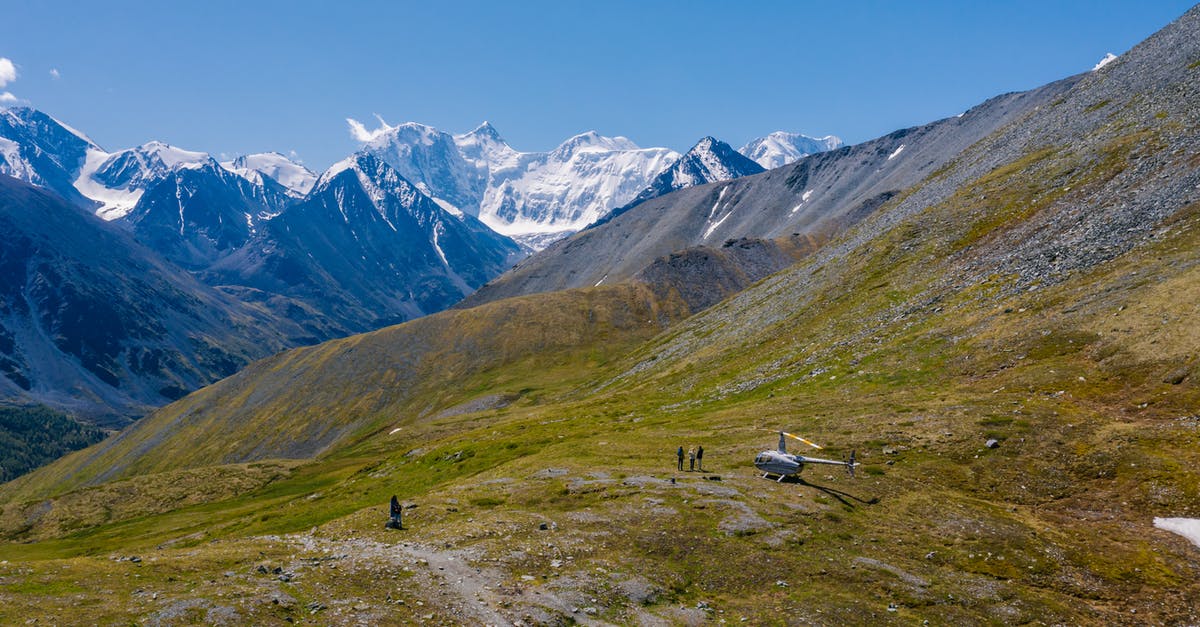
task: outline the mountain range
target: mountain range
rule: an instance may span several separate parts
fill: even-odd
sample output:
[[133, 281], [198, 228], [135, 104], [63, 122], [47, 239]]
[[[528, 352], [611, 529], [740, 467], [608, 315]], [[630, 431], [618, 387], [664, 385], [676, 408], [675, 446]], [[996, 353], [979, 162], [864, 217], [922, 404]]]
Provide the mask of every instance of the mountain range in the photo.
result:
[[[363, 149], [377, 156], [442, 205], [473, 215], [495, 230], [540, 249], [551, 241], [579, 230], [605, 217], [613, 210], [680, 187], [728, 179], [762, 170], [726, 145], [720, 156], [708, 154], [716, 140], [707, 137], [685, 156], [665, 148], [641, 148], [625, 137], [605, 137], [593, 131], [574, 136], [548, 152], [520, 152], [512, 148], [490, 123], [485, 122], [469, 133], [455, 136], [421, 124], [384, 125], [370, 136]], [[818, 140], [795, 134], [779, 132], [747, 144], [766, 163], [782, 163], [840, 145], [840, 140], [832, 136]], [[705, 153], [704, 166], [695, 155]], [[660, 179], [665, 175], [674, 178], [669, 182]]]
[[[1195, 323], [1200, 276], [1200, 7], [1137, 46], [1091, 72], [985, 102], [961, 115], [816, 155], [764, 173], [667, 192], [533, 255], [497, 281], [490, 298], [383, 329], [278, 353], [155, 411], [119, 434], [0, 486], [1, 622], [69, 616], [85, 605], [89, 623], [186, 620], [211, 623], [700, 624], [708, 622], [852, 624], [1195, 624], [1200, 575], [1194, 526], [1200, 506], [1200, 338]], [[798, 477], [765, 480], [753, 460], [786, 430], [826, 446], [823, 458], [858, 460], [857, 472], [807, 464]], [[313, 190], [359, 179], [400, 181], [380, 158], [362, 152]], [[676, 450], [704, 446], [700, 470], [676, 469]], [[386, 529], [392, 497], [402, 508], [403, 529]], [[544, 258], [572, 266], [543, 282]]]
[[[101, 359], [80, 343], [59, 341], [53, 351], [30, 342], [37, 336], [58, 337], [52, 317], [7, 320], [4, 333], [24, 340], [7, 344], [3, 398], [10, 402], [47, 404], [86, 419], [102, 417], [104, 426], [118, 425], [274, 351], [378, 328], [445, 309], [508, 268], [529, 251], [484, 224], [526, 224], [525, 241], [535, 245], [563, 235], [595, 219], [688, 160], [666, 149], [639, 149], [628, 140], [585, 133], [570, 139], [550, 153], [518, 153], [488, 123], [465, 135], [451, 136], [416, 123], [387, 128], [355, 154], [318, 176], [278, 152], [247, 155], [221, 163], [208, 154], [156, 141], [114, 152], [104, 150], [83, 133], [35, 109], [13, 108], [0, 112], [0, 172], [54, 192], [69, 204], [104, 221], [70, 221], [79, 241], [111, 241], [113, 259], [129, 255], [173, 272], [158, 287], [171, 286], [168, 296], [145, 289], [142, 277], [113, 272], [102, 282], [76, 267], [107, 274], [104, 262], [86, 250], [60, 249], [56, 254], [61, 271], [38, 279], [75, 298], [72, 308], [114, 308]], [[124, 320], [139, 310], [160, 310], [159, 298], [175, 299], [194, 290], [193, 299], [216, 310], [178, 331], [142, 320]], [[709, 163], [737, 160], [737, 166], [703, 171], [678, 186], [739, 176], [751, 162], [727, 148]], [[148, 342], [175, 353], [170, 367], [143, 368], [125, 365]], [[204, 337], [202, 350], [222, 353], [219, 369], [181, 365], [195, 337]], [[11, 224], [13, 241], [46, 237], [33, 223], [16, 221]], [[258, 319], [259, 333], [236, 339], [226, 330], [243, 328], [228, 319]], [[104, 284], [130, 302], [104, 303], [105, 295], [82, 283]], [[4, 210], [17, 215], [29, 195], [9, 194]], [[77, 385], [54, 373], [91, 373]], [[42, 198], [45, 212], [70, 213], [65, 207]], [[13, 264], [30, 266], [36, 262], [10, 249]], [[13, 291], [33, 269], [12, 272]]]

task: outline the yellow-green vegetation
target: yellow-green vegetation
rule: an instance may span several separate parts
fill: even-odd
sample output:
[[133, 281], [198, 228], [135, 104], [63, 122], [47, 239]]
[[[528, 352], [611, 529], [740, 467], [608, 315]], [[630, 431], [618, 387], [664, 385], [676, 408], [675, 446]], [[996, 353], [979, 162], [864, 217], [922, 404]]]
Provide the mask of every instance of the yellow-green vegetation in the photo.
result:
[[[141, 620], [181, 623], [374, 623], [597, 620], [612, 623], [717, 621], [783, 622], [1092, 623], [1186, 621], [1196, 592], [1195, 546], [1151, 527], [1151, 518], [1200, 512], [1200, 425], [1195, 364], [1200, 338], [1195, 321], [1200, 270], [1188, 260], [1200, 244], [1200, 218], [1195, 206], [1177, 216], [1165, 236], [1069, 283], [1004, 297], [1004, 278], [944, 297], [907, 316], [897, 313], [931, 284], [924, 250], [975, 228], [929, 212], [872, 244], [872, 250], [810, 289], [807, 299], [761, 327], [745, 329], [727, 322], [772, 302], [817, 268], [801, 266], [639, 345], [650, 327], [632, 325], [629, 334], [559, 340], [548, 355], [514, 349], [475, 368], [466, 356], [490, 335], [489, 350], [510, 340], [488, 332], [481, 311], [460, 312], [481, 327], [441, 328], [435, 380], [413, 378], [404, 401], [379, 405], [390, 389], [374, 380], [353, 382], [395, 362], [378, 357], [403, 327], [295, 353], [254, 367], [289, 374], [288, 402], [298, 408], [307, 393], [328, 413], [366, 393], [382, 409], [331, 450], [295, 467], [272, 464], [199, 468], [78, 489], [46, 501], [53, 512], [76, 511], [71, 523], [24, 528], [8, 521], [32, 503], [6, 505], [4, 530], [17, 542], [0, 547], [0, 623], [37, 615], [63, 624]], [[866, 466], [854, 481], [837, 471], [812, 467], [798, 483], [759, 479], [749, 461], [776, 438], [755, 428], [798, 430], [842, 455], [855, 448]], [[588, 290], [501, 304], [500, 320], [512, 326], [519, 311], [601, 311], [629, 294], [620, 290]], [[164, 503], [125, 502], [140, 515], [93, 516], [99, 503], [160, 490]], [[703, 443], [706, 473], [674, 472], [674, 449]], [[409, 504], [403, 532], [382, 529], [391, 494]], [[207, 401], [247, 409], [257, 386], [247, 385]], [[255, 428], [269, 429], [285, 410], [259, 410]], [[53, 466], [18, 489], [61, 477]], [[334, 375], [346, 389], [315, 388]], [[226, 492], [197, 488], [204, 476]]]
[[[1063, 205], [1080, 201], [1123, 174], [1139, 150], [1158, 150], [1158, 134], [1133, 128], [1087, 153], [1049, 146], [997, 169], [900, 221], [861, 223], [832, 263], [818, 254], [691, 318], [682, 302], [660, 302], [646, 286], [624, 285], [526, 297], [438, 315], [381, 331], [280, 355], [159, 411], [125, 433], [0, 488], [0, 624], [36, 617], [55, 623], [404, 624], [734, 623], [765, 624], [1186, 624], [1198, 621], [1200, 548], [1153, 526], [1153, 518], [1200, 514], [1200, 230], [1200, 203], [1184, 207], [1132, 249], [1044, 284], [973, 266]], [[751, 463], [756, 451], [775, 446], [775, 429], [798, 432], [829, 447], [821, 456], [838, 458], [856, 450], [863, 465], [855, 480], [833, 467], [808, 467], [799, 481], [764, 481]], [[704, 471], [676, 471], [676, 448], [704, 445]], [[403, 532], [383, 528], [392, 494], [405, 503]]]

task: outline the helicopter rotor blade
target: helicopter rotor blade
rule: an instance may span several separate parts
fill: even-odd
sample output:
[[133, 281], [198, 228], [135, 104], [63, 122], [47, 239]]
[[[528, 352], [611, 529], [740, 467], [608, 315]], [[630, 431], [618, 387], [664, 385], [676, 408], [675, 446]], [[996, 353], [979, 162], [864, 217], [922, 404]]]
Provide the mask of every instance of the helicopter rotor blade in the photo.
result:
[[819, 450], [823, 449], [823, 447], [802, 437], [786, 432], [782, 432], [784, 435], [809, 445]]

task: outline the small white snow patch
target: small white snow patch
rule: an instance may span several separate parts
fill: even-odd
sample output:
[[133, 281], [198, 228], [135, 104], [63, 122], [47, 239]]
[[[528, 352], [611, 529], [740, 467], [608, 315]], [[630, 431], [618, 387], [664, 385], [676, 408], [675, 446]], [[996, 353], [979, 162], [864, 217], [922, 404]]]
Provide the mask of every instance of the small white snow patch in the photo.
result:
[[901, 144], [895, 151], [891, 153], [887, 159], [889, 161], [900, 155], [903, 150], [904, 150], [906, 146], [905, 144]]
[[715, 223], [710, 226], [706, 231], [704, 235], [703, 239], [706, 239], [711, 236], [714, 231], [726, 220], [732, 215], [732, 211], [728, 213]]
[[460, 219], [464, 217], [464, 212], [453, 204], [443, 199], [436, 197], [432, 197], [432, 200], [440, 207], [452, 215]]
[[1154, 520], [1154, 527], [1175, 533], [1187, 539], [1197, 546], [1200, 546], [1200, 519], [1190, 518], [1164, 518], [1156, 517]]
[[795, 214], [812, 196], [815, 191], [810, 189], [805, 191], [802, 195], [801, 202], [791, 209], [790, 214]]
[[1110, 52], [1105, 55], [1092, 69], [1091, 71], [1094, 72], [1099, 70], [1113, 61], [1117, 59], [1117, 56]]

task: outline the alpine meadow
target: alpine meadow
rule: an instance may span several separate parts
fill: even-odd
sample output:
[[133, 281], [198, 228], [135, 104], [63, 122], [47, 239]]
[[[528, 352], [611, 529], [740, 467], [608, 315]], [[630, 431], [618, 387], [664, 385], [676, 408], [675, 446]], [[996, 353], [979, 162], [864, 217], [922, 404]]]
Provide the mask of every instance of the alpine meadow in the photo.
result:
[[[489, 122], [457, 136], [423, 124], [351, 126], [362, 148], [319, 174], [274, 152], [226, 159], [157, 142], [113, 153], [48, 114], [26, 106], [0, 110], [0, 447], [0, 624], [435, 625], [1190, 625], [1200, 623], [1200, 6], [1114, 59], [1032, 90], [997, 95], [957, 115], [854, 144], [778, 131], [740, 148], [706, 135], [688, 151], [640, 147], [627, 138], [582, 133], [545, 152], [515, 151]], [[825, 446], [822, 452], [788, 441], [788, 453], [857, 461], [857, 468], [809, 464], [796, 474], [763, 476], [755, 455], [776, 449], [783, 430]], [[401, 503], [401, 529], [387, 528], [391, 496]], [[705, 454], [694, 471], [679, 454], [701, 445]]]

